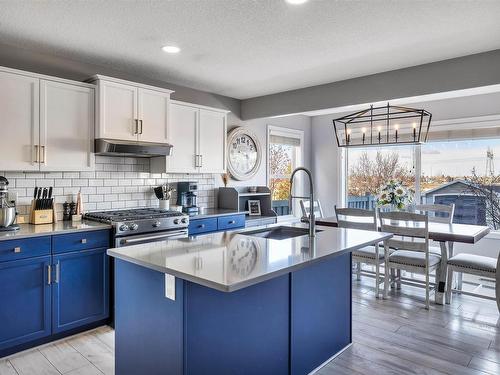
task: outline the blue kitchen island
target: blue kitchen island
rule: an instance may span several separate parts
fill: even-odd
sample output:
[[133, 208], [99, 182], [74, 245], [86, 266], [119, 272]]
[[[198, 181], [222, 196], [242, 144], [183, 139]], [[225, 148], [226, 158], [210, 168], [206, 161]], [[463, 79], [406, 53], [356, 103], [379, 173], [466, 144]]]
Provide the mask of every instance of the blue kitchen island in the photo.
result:
[[308, 374], [351, 345], [351, 251], [389, 239], [389, 234], [338, 228], [318, 227], [316, 237], [310, 238], [303, 223], [290, 226], [274, 226], [249, 230], [217, 233], [183, 239], [144, 244], [107, 250], [109, 255], [115, 257], [115, 289], [116, 375], [141, 374], [167, 374], [171, 375], [226, 374]]

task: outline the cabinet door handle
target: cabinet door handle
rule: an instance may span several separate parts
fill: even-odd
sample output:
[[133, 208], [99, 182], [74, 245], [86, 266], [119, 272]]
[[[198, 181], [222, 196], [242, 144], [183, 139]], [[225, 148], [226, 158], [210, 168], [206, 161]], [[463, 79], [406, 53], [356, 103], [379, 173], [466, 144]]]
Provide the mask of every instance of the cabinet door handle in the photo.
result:
[[47, 267], [47, 273], [48, 275], [47, 280], [47, 284], [50, 285], [52, 283], [51, 278], [51, 268], [52, 270], [50, 263]]
[[203, 155], [199, 155], [200, 159], [200, 163], [199, 167], [202, 167], [203, 165]]
[[81, 239], [81, 243], [84, 244], [88, 243], [87, 242], [87, 240], [88, 239], [85, 238]]
[[60, 263], [59, 261], [56, 265], [56, 272], [55, 279], [55, 283], [59, 283], [60, 275]]
[[141, 120], [143, 119], [139, 120], [140, 124], [140, 130], [139, 134], [141, 134], [142, 136], [143, 132], [143, 120]]
[[135, 126], [134, 135], [137, 135], [139, 131], [138, 124], [138, 119], [135, 119], [134, 122], [135, 122]]
[[21, 247], [15, 247], [14, 249], [14, 253], [21, 253]]
[[39, 147], [38, 145], [34, 145], [34, 151], [35, 157], [34, 162], [37, 163], [39, 162]]
[[199, 162], [199, 155], [195, 155], [195, 167], [200, 167]]
[[45, 145], [41, 145], [40, 148], [40, 163], [41, 163], [45, 164], [46, 156], [46, 149]]

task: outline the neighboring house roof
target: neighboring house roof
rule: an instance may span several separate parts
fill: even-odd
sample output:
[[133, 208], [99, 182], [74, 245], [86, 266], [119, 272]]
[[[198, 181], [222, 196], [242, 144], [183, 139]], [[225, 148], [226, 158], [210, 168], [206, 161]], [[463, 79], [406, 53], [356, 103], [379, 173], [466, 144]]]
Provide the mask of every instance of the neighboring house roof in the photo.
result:
[[[465, 185], [465, 188], [472, 186], [472, 183], [469, 182], [465, 180], [455, 180], [441, 185], [437, 187], [424, 192], [424, 195], [434, 194], [439, 191], [447, 188], [451, 186], [461, 184], [461, 185]], [[496, 192], [500, 192], [500, 186], [496, 185], [494, 185], [493, 187], [492, 185], [492, 190]]]
[[472, 184], [467, 181], [463, 180], [455, 180], [441, 185], [435, 188], [429, 190], [424, 193], [424, 195], [433, 194], [438, 191], [446, 188], [453, 185], [457, 184], [461, 184], [466, 186], [467, 187], [472, 186], [470, 185]]

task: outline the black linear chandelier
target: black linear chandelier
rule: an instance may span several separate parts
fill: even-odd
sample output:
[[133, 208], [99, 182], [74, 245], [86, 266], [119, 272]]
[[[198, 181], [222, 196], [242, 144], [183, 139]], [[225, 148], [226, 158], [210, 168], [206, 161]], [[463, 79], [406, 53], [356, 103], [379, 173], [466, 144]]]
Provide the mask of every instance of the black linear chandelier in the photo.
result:
[[335, 119], [333, 121], [336, 139], [339, 147], [361, 147], [383, 145], [391, 145], [420, 144], [426, 141], [431, 122], [432, 114], [425, 110], [398, 106], [392, 106], [388, 103], [386, 106], [376, 107], [371, 106], [367, 109]]

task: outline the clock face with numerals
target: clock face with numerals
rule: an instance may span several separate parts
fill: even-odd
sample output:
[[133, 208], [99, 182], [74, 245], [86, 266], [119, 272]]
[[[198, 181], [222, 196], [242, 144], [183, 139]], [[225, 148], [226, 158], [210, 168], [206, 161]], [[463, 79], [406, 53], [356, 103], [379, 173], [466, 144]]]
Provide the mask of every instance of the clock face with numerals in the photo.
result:
[[231, 271], [239, 277], [247, 277], [254, 269], [257, 263], [259, 248], [258, 242], [245, 236], [235, 236], [231, 241], [229, 247], [229, 259]]
[[227, 154], [228, 156], [228, 169], [232, 177], [238, 180], [246, 180], [254, 176], [258, 171], [261, 161], [262, 153], [258, 139], [252, 132], [243, 127], [238, 127], [230, 132], [228, 136]]

